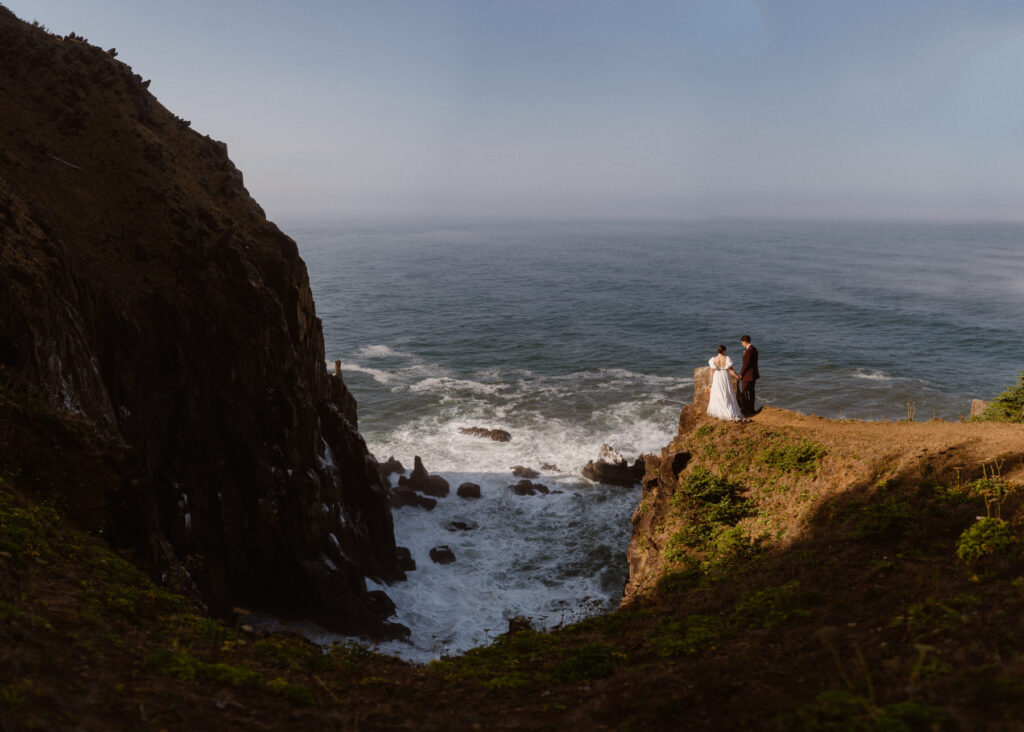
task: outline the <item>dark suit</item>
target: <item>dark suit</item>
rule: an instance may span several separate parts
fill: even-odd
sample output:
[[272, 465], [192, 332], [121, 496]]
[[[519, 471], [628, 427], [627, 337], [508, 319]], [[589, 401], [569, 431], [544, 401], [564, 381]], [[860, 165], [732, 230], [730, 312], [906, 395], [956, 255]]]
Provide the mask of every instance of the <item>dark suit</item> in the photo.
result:
[[740, 410], [747, 414], [755, 412], [755, 382], [759, 378], [757, 350], [752, 344], [745, 349], [740, 374]]

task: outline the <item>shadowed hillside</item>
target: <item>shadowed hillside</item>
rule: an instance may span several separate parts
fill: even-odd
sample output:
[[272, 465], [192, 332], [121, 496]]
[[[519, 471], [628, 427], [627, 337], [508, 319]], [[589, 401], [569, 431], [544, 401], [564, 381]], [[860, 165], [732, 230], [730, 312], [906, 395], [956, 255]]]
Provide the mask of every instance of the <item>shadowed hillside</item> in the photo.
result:
[[[357, 429], [354, 401], [340, 378], [326, 373], [322, 335], [304, 267], [293, 241], [274, 226], [248, 194], [224, 144], [199, 134], [160, 105], [129, 67], [79, 37], [56, 37], [0, 8], [0, 384], [55, 411], [73, 414], [107, 456], [111, 479], [102, 484], [55, 480], [42, 489], [67, 505], [81, 525], [135, 551], [147, 565], [221, 616], [240, 602], [316, 618], [324, 625], [350, 631], [387, 632], [388, 598], [366, 592], [364, 575], [390, 581], [401, 577], [384, 482]], [[7, 464], [23, 452], [47, 477], [60, 470], [61, 457], [23, 432], [23, 417], [9, 401], [0, 413], [7, 437], [0, 460]]]

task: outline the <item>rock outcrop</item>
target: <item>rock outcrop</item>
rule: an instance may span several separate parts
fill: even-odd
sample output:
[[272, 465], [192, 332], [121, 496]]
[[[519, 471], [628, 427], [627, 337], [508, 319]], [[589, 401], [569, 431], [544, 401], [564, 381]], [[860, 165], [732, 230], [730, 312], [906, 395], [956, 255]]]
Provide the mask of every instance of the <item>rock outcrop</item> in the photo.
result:
[[440, 545], [429, 550], [429, 556], [434, 563], [441, 564], [449, 564], [455, 562], [456, 558], [453, 551], [447, 545]]
[[364, 576], [388, 582], [404, 577], [394, 539], [386, 485], [357, 428], [356, 403], [340, 376], [326, 373], [323, 339], [304, 264], [293, 241], [270, 222], [246, 190], [224, 144], [201, 135], [165, 109], [127, 65], [76, 37], [61, 38], [22, 22], [0, 6], [0, 322], [0, 368], [8, 385], [31, 393], [48, 408], [73, 413], [118, 455], [120, 484], [90, 498], [105, 517], [107, 537], [136, 551], [158, 575], [185, 568], [213, 612], [226, 615], [233, 605], [247, 604], [288, 616], [309, 617], [340, 632], [390, 632], [382, 618], [391, 604], [367, 592]]
[[546, 485], [539, 483], [535, 483], [527, 479], [523, 479], [514, 484], [509, 485], [508, 489], [517, 495], [524, 496], [532, 496], [538, 494], [549, 494], [550, 490]]
[[604, 444], [601, 449], [597, 460], [588, 462], [584, 467], [581, 472], [584, 477], [595, 482], [626, 487], [631, 487], [641, 480], [645, 469], [644, 456], [639, 456], [632, 466], [624, 457], [608, 445]]
[[534, 469], [520, 465], [511, 467], [512, 473], [515, 477], [530, 479], [536, 478], [540, 476], [540, 472]]
[[471, 482], [467, 482], [460, 485], [457, 490], [457, 495], [462, 498], [473, 499], [477, 499], [481, 497], [481, 485]]
[[479, 427], [469, 427], [467, 428], [460, 428], [459, 432], [466, 435], [474, 436], [501, 442], [506, 442], [511, 441], [512, 436], [508, 431], [500, 429], [491, 429]]
[[423, 493], [429, 496], [438, 497], [446, 497], [450, 491], [450, 485], [443, 477], [429, 474], [425, 468], [420, 457], [415, 455], [413, 470], [409, 477], [400, 477], [398, 483], [398, 487]]

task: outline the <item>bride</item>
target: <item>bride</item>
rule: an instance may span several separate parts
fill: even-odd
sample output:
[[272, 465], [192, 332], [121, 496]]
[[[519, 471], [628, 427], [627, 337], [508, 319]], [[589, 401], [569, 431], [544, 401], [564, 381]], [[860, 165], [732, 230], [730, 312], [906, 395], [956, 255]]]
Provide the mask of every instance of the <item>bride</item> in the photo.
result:
[[713, 370], [712, 383], [709, 389], [710, 398], [706, 414], [716, 418], [731, 421], [739, 421], [744, 419], [740, 410], [733, 385], [733, 379], [738, 381], [739, 377], [734, 370], [732, 360], [726, 354], [726, 348], [723, 344], [717, 348], [717, 355], [709, 360], [709, 365]]

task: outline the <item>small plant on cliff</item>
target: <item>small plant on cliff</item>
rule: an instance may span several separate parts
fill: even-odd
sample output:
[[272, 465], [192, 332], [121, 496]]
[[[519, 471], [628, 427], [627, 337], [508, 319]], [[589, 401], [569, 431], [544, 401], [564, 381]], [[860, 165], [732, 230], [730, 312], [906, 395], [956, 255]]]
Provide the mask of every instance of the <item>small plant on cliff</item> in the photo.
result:
[[972, 419], [976, 421], [1013, 422], [1018, 423], [1024, 422], [1024, 371], [1020, 371], [1018, 384], [1009, 387], [990, 402], [981, 415]]
[[1002, 506], [1013, 489], [1002, 476], [1001, 471], [1003, 460], [990, 460], [982, 463], [983, 477], [972, 482], [967, 487], [970, 492], [983, 498], [986, 508], [986, 515], [990, 518], [1002, 518]]
[[697, 518], [706, 523], [715, 523], [734, 524], [751, 513], [749, 501], [738, 494], [741, 486], [715, 475], [705, 468], [698, 466], [681, 482], [671, 502], [672, 509], [678, 515], [686, 513], [690, 510], [696, 509]]
[[957, 556], [966, 563], [973, 563], [985, 557], [1008, 553], [1018, 541], [1009, 523], [1000, 518], [986, 517], [978, 520], [961, 534], [956, 547]]

